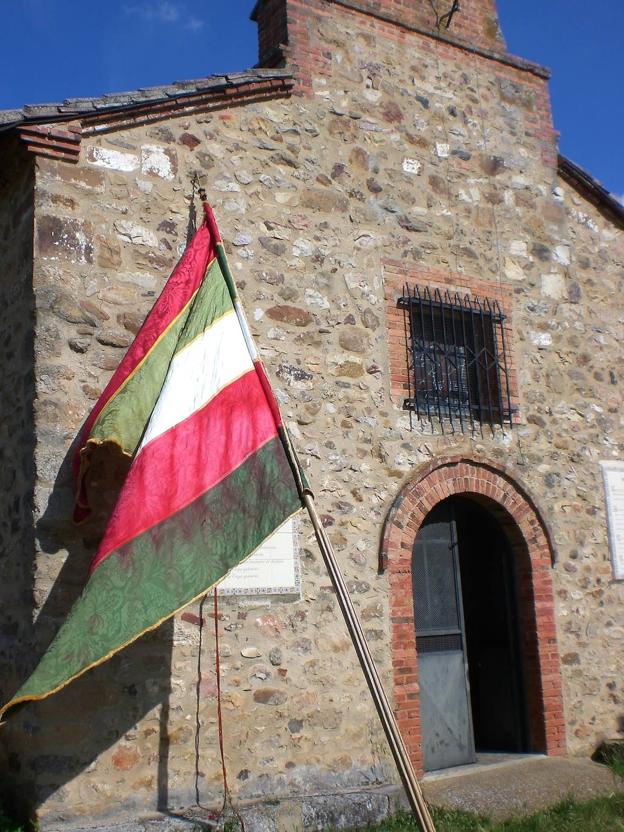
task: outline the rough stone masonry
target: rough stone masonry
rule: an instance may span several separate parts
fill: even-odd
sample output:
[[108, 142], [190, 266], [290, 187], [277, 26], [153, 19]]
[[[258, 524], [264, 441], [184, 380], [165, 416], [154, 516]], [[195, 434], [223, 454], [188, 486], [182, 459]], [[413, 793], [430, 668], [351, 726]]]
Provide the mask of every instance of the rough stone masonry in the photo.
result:
[[[600, 461], [621, 458], [624, 438], [621, 411], [624, 251], [624, 216], [598, 188], [560, 172], [545, 70], [506, 54], [492, 0], [465, 0], [450, 29], [437, 31], [430, 3], [386, 0], [260, 0], [256, 8], [264, 72], [155, 91], [16, 114], [1, 138], [0, 259], [2, 263], [0, 565], [0, 695], [6, 700], [32, 668], [84, 583], [100, 530], [73, 527], [69, 454], [80, 425], [122, 357], [184, 248], [198, 203], [190, 181], [199, 172], [216, 213], [253, 331], [417, 767], [421, 769], [418, 671], [408, 559], [420, 516], [460, 487], [507, 511], [523, 557], [524, 644], [532, 751], [590, 755], [602, 739], [624, 733], [624, 586], [612, 579]], [[381, 818], [394, 806], [396, 774], [309, 525], [301, 523], [302, 598], [291, 602], [243, 599], [223, 601], [220, 620], [227, 767], [236, 802], [246, 806], [251, 830], [319, 829]], [[48, 700], [25, 708], [0, 729], [2, 780], [39, 818], [43, 829], [131, 824], [160, 811], [175, 813], [196, 802], [218, 806], [223, 791], [216, 732], [216, 684], [210, 605], [192, 607]], [[508, 316], [515, 413], [513, 428], [443, 431], [439, 421], [419, 420], [402, 408], [405, 344], [395, 303], [405, 282], [500, 299]], [[404, 494], [402, 529], [391, 527], [398, 496]], [[200, 754], [195, 753], [196, 713], [200, 728]], [[203, 666], [198, 687], [200, 636]]]

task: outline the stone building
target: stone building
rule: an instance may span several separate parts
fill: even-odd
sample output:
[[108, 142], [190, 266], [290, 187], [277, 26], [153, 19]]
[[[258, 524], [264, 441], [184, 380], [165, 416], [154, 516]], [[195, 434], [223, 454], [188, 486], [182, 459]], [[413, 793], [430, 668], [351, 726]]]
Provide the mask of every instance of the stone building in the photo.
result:
[[[259, 27], [260, 69], [163, 87], [1, 113], [0, 168], [1, 347], [0, 694], [4, 702], [27, 676], [82, 587], [99, 532], [72, 526], [69, 452], [80, 425], [122, 356], [182, 251], [199, 206], [191, 178], [198, 172], [213, 204], [252, 327], [418, 771], [471, 761], [479, 750], [589, 755], [603, 739], [624, 734], [624, 585], [613, 578], [601, 462], [617, 460], [624, 450], [621, 411], [624, 209], [593, 178], [559, 155], [550, 112], [547, 70], [507, 53], [492, 0], [464, 0], [447, 27], [450, 2], [386, 0], [260, 0], [252, 13]], [[295, 829], [383, 816], [396, 804], [397, 777], [311, 531], [303, 520], [299, 532], [302, 579], [301, 598], [224, 598], [220, 618], [226, 763], [235, 800], [247, 809], [251, 829]], [[220, 800], [223, 785], [217, 746], [214, 646], [209, 604], [188, 610], [49, 699], [23, 708], [0, 729], [0, 764], [4, 786], [37, 813], [45, 830], [116, 822]]]

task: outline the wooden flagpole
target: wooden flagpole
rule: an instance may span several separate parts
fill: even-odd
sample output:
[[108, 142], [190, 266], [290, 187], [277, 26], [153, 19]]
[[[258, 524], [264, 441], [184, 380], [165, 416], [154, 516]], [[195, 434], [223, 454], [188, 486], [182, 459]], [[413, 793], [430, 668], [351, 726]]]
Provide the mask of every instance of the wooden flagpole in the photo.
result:
[[414, 814], [417, 819], [422, 832], [435, 832], [435, 827], [414, 771], [406, 748], [403, 741], [354, 607], [335, 557], [331, 543], [317, 513], [313, 497], [307, 490], [303, 496], [332, 584], [336, 592], [339, 604], [371, 694]]
[[[436, 832], [435, 827], [421, 790], [376, 668], [357, 615], [335, 557], [331, 543], [318, 516], [312, 494], [306, 489], [303, 493], [303, 500], [310, 516], [323, 557], [352, 641], [402, 780], [413, 812], [419, 823], [422, 832]], [[193, 179], [193, 188], [197, 187], [199, 197], [203, 203], [207, 203], [206, 191], [200, 182], [199, 174], [195, 173]]]

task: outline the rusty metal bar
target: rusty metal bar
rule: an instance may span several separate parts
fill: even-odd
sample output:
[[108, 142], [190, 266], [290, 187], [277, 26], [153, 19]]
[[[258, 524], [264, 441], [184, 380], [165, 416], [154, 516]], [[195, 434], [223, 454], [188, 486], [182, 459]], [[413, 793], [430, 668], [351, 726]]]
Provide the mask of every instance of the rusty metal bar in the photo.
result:
[[512, 425], [512, 408], [503, 314], [497, 301], [460, 296], [457, 291], [452, 296], [448, 290], [413, 287], [405, 284], [403, 297], [397, 302], [409, 317], [411, 344], [408, 353], [408, 368], [413, 374], [408, 381], [409, 398], [405, 400], [404, 407], [415, 411], [420, 419], [426, 417], [433, 426], [433, 417], [438, 418], [443, 433], [446, 419], [454, 432], [458, 419], [463, 433], [470, 418], [471, 431], [487, 422], [493, 429], [497, 423], [503, 428], [507, 415]]

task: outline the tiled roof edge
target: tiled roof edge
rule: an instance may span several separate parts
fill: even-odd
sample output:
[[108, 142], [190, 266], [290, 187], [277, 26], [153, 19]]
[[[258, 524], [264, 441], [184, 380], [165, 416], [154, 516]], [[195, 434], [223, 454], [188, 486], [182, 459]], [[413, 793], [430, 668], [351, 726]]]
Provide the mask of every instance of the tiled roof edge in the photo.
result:
[[582, 192], [592, 202], [607, 212], [611, 218], [615, 219], [624, 227], [624, 205], [593, 176], [568, 158], [560, 154], [558, 158], [558, 170], [561, 176], [573, 186]]
[[142, 88], [132, 91], [108, 94], [91, 98], [72, 98], [56, 103], [36, 105], [26, 105], [19, 109], [0, 110], [0, 132], [7, 131], [24, 124], [50, 123], [74, 120], [84, 116], [107, 112], [122, 112], [138, 106], [160, 103], [176, 98], [188, 97], [211, 91], [233, 89], [246, 84], [268, 80], [291, 79], [292, 75], [288, 70], [256, 68], [247, 71], [226, 73], [188, 81], [182, 81], [163, 86]]

